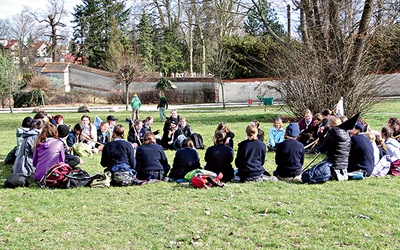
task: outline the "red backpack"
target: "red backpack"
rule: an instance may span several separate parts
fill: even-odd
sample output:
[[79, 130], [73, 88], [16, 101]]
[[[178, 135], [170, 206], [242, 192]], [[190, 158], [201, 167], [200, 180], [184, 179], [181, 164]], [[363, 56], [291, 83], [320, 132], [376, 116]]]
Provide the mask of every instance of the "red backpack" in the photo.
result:
[[388, 173], [389, 175], [400, 176], [400, 159], [397, 160], [391, 163], [389, 172]]
[[46, 187], [53, 188], [66, 188], [68, 185], [69, 179], [67, 176], [72, 170], [72, 166], [71, 168], [68, 164], [61, 162], [54, 165], [48, 169], [46, 173], [39, 182], [39, 184], [42, 188]]

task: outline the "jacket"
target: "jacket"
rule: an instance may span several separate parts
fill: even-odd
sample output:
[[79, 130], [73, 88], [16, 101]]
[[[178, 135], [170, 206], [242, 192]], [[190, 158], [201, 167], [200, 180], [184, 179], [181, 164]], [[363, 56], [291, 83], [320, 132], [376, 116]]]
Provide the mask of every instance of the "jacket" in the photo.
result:
[[46, 141], [39, 144], [34, 151], [33, 158], [33, 164], [36, 168], [34, 175], [34, 179], [38, 181], [42, 179], [42, 178], [46, 173], [49, 168], [56, 164], [60, 162], [65, 162], [65, 158], [64, 143], [57, 139], [49, 137]]
[[30, 176], [35, 172], [35, 168], [32, 162], [32, 160], [34, 149], [34, 145], [37, 138], [40, 132], [40, 131], [36, 129], [33, 129], [26, 132], [22, 135], [23, 140], [19, 148], [19, 152], [16, 158], [15, 162], [13, 166], [13, 173], [16, 174], [18, 173], [28, 177], [29, 176]]
[[348, 132], [338, 127], [332, 127], [328, 132], [324, 140], [324, 142], [320, 150], [320, 152], [326, 153], [327, 157], [327, 161], [333, 164], [332, 167], [334, 170], [347, 169], [348, 165], [348, 161], [350, 149], [350, 137]]
[[140, 108], [142, 104], [138, 96], [134, 96], [131, 101], [131, 105], [132, 109], [140, 109]]
[[168, 102], [166, 97], [161, 97], [159, 100], [157, 107], [157, 109], [159, 108], [163, 108], [168, 109]]

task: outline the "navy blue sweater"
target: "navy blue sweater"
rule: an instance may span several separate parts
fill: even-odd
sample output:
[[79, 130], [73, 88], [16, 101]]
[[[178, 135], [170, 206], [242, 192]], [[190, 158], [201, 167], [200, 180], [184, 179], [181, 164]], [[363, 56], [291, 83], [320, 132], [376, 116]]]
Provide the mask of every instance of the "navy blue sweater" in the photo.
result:
[[136, 170], [137, 172], [144, 171], [164, 170], [166, 174], [170, 168], [167, 158], [161, 146], [157, 144], [147, 144], [137, 147], [136, 156], [137, 165]]
[[277, 165], [276, 174], [281, 177], [294, 177], [300, 175], [302, 172], [302, 166], [304, 162], [304, 154], [305, 152], [303, 144], [296, 140], [288, 139], [277, 145], [276, 150], [275, 161]]
[[232, 148], [228, 146], [222, 144], [218, 144], [208, 148], [205, 154], [205, 158], [206, 164], [204, 169], [217, 173], [217, 175], [220, 171], [223, 175], [222, 181], [231, 181], [234, 175], [234, 171], [232, 166], [232, 162], [234, 158], [234, 152]]
[[198, 154], [196, 150], [191, 148], [183, 148], [176, 151], [172, 169], [169, 175], [169, 177], [175, 179], [175, 180], [179, 179], [183, 179], [186, 174], [191, 171], [196, 169], [200, 169], [201, 168], [200, 163], [200, 159]]
[[119, 164], [124, 163], [129, 164], [130, 168], [135, 169], [136, 165], [136, 161], [134, 155], [134, 149], [132, 144], [124, 140], [118, 138], [113, 141], [105, 145], [102, 152], [101, 161], [101, 165], [107, 169], [104, 171], [111, 171], [112, 167]]
[[373, 170], [374, 166], [374, 152], [373, 147], [370, 140], [366, 137], [361, 134], [359, 135], [355, 135], [351, 137], [351, 144], [349, 158], [348, 172], [351, 172], [359, 170], [363, 170], [367, 172], [367, 176], [370, 176]]
[[265, 170], [263, 166], [265, 162], [266, 152], [266, 144], [258, 140], [247, 140], [249, 139], [243, 141], [238, 144], [238, 148], [237, 155], [235, 160], [235, 164], [238, 169], [238, 174], [241, 180], [243, 181], [249, 178], [260, 176], [264, 173]]

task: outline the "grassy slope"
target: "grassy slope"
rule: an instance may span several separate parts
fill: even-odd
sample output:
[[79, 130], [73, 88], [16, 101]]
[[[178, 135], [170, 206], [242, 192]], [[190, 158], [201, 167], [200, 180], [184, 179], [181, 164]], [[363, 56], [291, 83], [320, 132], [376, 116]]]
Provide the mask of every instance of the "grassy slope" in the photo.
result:
[[[197, 190], [185, 185], [162, 183], [131, 187], [100, 189], [41, 190], [35, 186], [13, 190], [1, 189], [0, 220], [0, 248], [19, 249], [52, 248], [71, 249], [129, 249], [192, 248], [197, 247], [254, 249], [259, 248], [303, 248], [307, 249], [336, 248], [373, 248], [394, 249], [400, 246], [400, 228], [395, 215], [399, 213], [400, 179], [393, 177], [386, 177], [381, 179], [369, 178], [365, 180], [341, 183], [329, 182], [322, 185], [298, 185], [279, 182], [273, 183], [228, 184], [222, 189]], [[245, 138], [244, 128], [251, 119], [259, 119], [266, 133], [271, 126], [270, 118], [279, 115], [286, 115], [277, 107], [269, 107], [266, 113], [259, 107], [209, 111], [205, 112], [194, 110], [180, 112], [197, 132], [202, 133], [206, 146], [212, 145], [212, 135], [218, 122], [225, 120], [236, 135], [235, 144]], [[26, 114], [0, 114], [0, 142], [0, 159], [4, 158], [15, 143], [15, 129]], [[364, 116], [372, 127], [379, 130], [389, 116], [400, 116], [395, 111], [399, 110], [400, 102], [391, 100], [380, 104]], [[91, 173], [101, 172], [103, 168], [99, 165], [100, 155], [85, 159], [82, 168]], [[66, 118], [66, 123], [73, 125], [79, 120], [80, 113], [62, 113]], [[10, 174], [10, 166], [0, 163], [0, 183]], [[265, 167], [271, 173], [274, 169], [274, 154], [268, 153]], [[122, 120], [130, 116], [128, 112], [114, 114]], [[97, 115], [104, 119], [107, 113], [91, 113], [92, 118]], [[167, 151], [167, 155], [171, 163], [175, 152]], [[162, 124], [156, 120], [153, 129], [161, 128]], [[203, 166], [205, 150], [199, 150]], [[141, 116], [150, 115], [157, 117], [156, 112], [142, 113]], [[313, 157], [308, 156], [306, 165]]]

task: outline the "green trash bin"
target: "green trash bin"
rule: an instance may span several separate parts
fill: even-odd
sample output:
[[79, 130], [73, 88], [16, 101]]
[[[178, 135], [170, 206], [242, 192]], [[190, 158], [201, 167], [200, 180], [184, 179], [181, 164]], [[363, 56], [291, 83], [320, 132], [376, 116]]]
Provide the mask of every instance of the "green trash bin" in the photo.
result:
[[273, 105], [273, 97], [264, 97], [263, 100], [264, 105]]

